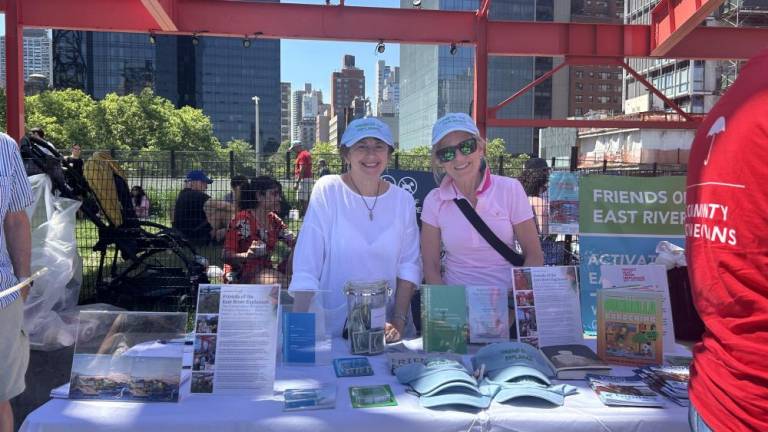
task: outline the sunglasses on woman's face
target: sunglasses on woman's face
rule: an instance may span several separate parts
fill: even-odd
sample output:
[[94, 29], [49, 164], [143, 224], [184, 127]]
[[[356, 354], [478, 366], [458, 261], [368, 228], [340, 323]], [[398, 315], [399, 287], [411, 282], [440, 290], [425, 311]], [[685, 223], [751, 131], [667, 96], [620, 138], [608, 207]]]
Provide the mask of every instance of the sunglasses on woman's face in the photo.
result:
[[435, 152], [436, 156], [440, 162], [444, 163], [449, 162], [455, 159], [457, 150], [465, 156], [467, 156], [473, 153], [477, 150], [477, 140], [474, 138], [470, 138], [456, 145], [442, 148]]

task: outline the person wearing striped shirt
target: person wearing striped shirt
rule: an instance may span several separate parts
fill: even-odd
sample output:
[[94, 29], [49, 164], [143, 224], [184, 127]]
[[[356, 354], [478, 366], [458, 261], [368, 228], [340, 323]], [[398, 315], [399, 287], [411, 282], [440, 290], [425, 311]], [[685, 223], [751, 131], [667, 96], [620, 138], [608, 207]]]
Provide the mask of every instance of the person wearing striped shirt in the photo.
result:
[[[0, 283], [0, 292], [5, 291], [30, 275], [31, 235], [30, 223], [25, 208], [32, 204], [33, 200], [30, 183], [27, 178], [17, 144], [9, 135], [0, 132], [0, 219], [3, 223], [0, 227]], [[27, 337], [22, 326], [23, 314], [23, 303], [30, 286], [25, 286], [21, 290], [0, 297], [0, 376], [0, 432], [10, 432], [14, 430], [12, 410], [9, 401], [24, 391], [25, 385], [25, 375], [29, 358], [29, 347]]]

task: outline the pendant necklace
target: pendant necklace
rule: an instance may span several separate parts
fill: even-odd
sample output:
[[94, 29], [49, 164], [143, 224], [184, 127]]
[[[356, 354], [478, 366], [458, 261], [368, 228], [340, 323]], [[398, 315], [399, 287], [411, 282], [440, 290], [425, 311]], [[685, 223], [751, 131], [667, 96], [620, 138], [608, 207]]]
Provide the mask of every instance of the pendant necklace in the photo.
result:
[[376, 197], [375, 197], [373, 205], [369, 207], [365, 198], [360, 190], [355, 183], [353, 178], [351, 174], [349, 176], [350, 181], [360, 196], [365, 206], [368, 211], [370, 221], [373, 221], [373, 211], [377, 203], [381, 182], [382, 181], [378, 181], [377, 184]]

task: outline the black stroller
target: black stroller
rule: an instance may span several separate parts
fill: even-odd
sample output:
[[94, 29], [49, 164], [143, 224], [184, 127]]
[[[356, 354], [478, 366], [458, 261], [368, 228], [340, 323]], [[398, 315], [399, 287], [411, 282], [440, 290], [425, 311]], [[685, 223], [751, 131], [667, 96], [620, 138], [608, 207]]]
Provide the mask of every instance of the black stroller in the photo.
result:
[[21, 148], [29, 176], [41, 172], [48, 174], [55, 188], [62, 196], [81, 200], [83, 204], [81, 209], [86, 218], [96, 225], [98, 232], [98, 240], [92, 249], [100, 254], [95, 286], [96, 292], [95, 301], [108, 303], [131, 310], [190, 311], [196, 302], [197, 286], [201, 283], [208, 283], [205, 260], [197, 254], [194, 248], [177, 231], [159, 224], [138, 219], [134, 210], [129, 188], [121, 169], [106, 152], [98, 152], [85, 162], [84, 172], [62, 163], [63, 159], [51, 144], [36, 137], [24, 137]]

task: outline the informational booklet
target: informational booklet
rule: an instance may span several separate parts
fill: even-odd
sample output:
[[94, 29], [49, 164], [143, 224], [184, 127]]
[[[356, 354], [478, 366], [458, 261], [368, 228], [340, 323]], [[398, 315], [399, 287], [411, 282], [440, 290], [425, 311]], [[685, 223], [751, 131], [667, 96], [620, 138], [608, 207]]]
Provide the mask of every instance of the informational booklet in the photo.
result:
[[314, 313], [304, 312], [293, 312], [283, 311], [282, 318], [282, 359], [284, 363], [307, 364], [314, 364], [316, 360], [316, 335], [315, 328], [316, 318]]
[[536, 347], [569, 344], [580, 344], [582, 340], [582, 331], [577, 274], [575, 266], [555, 266], [551, 267], [516, 267], [512, 269], [513, 288], [508, 295], [512, 296], [508, 304], [514, 304], [518, 337], [519, 341], [531, 344]]
[[371, 386], [354, 386], [349, 388], [350, 397], [353, 408], [366, 408], [392, 406], [396, 406], [397, 402], [393, 392], [389, 385], [373, 385]]
[[337, 377], [350, 377], [369, 376], [375, 374], [368, 359], [364, 357], [352, 357], [350, 358], [338, 358], [333, 360], [333, 366]]
[[467, 301], [464, 285], [421, 285], [422, 303], [422, 327], [423, 347], [425, 352], [450, 352], [462, 354], [467, 354]]
[[677, 404], [686, 407], [690, 405], [688, 394], [688, 388], [690, 376], [689, 368], [686, 366], [649, 366], [634, 370], [650, 388], [666, 397]]
[[597, 374], [604, 375], [610, 373], [612, 368], [600, 360], [594, 352], [588, 347], [584, 345], [559, 345], [539, 348], [551, 366], [557, 379], [566, 380], [577, 380], [584, 379], [587, 374]]
[[507, 297], [507, 291], [506, 287], [490, 286], [478, 286], [466, 285], [466, 292], [468, 311], [469, 339], [470, 343], [491, 343], [509, 341], [509, 321]]
[[283, 411], [303, 411], [308, 410], [331, 409], [335, 408], [336, 402], [337, 387], [333, 384], [324, 384], [320, 386], [308, 388], [294, 388], [286, 389], [283, 394], [284, 398], [284, 406]]
[[598, 357], [605, 362], [632, 365], [662, 364], [663, 356], [663, 340], [661, 336], [663, 331], [662, 306], [662, 295], [652, 290], [612, 288], [598, 290], [598, 318], [597, 339]]
[[117, 401], [156, 402], [177, 402], [179, 398], [184, 346], [184, 335], [187, 319], [187, 313], [161, 312], [81, 311], [79, 315], [79, 328], [77, 333], [68, 393], [70, 399], [87, 399]]
[[661, 265], [652, 264], [650, 265], [601, 265], [600, 269], [602, 288], [623, 287], [643, 287], [644, 290], [651, 289], [659, 293], [663, 296], [662, 303], [662, 314], [664, 322], [664, 328], [663, 337], [665, 349], [670, 350], [676, 346], [674, 332], [673, 319], [669, 291], [666, 266]]
[[216, 333], [195, 334], [191, 387], [192, 393], [240, 394], [256, 397], [272, 397], [274, 385], [278, 327], [279, 285], [250, 285], [229, 284], [225, 285], [200, 285], [198, 292], [198, 301], [196, 323], [216, 316], [217, 320]]
[[623, 377], [589, 374], [587, 378], [592, 388], [597, 394], [603, 404], [610, 406], [662, 407], [666, 404], [661, 396], [649, 388], [639, 376]]

